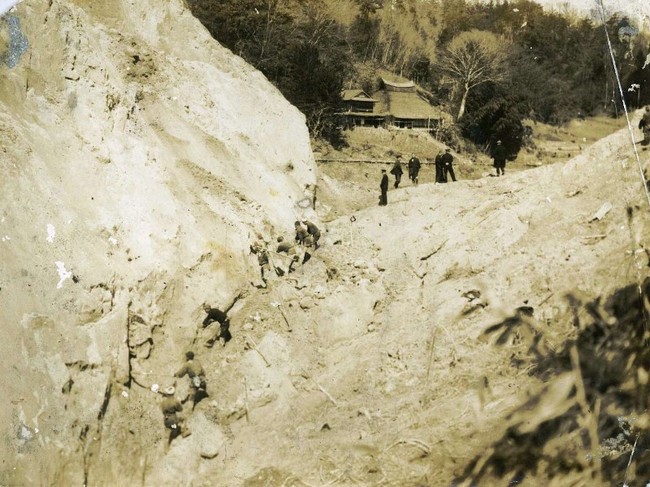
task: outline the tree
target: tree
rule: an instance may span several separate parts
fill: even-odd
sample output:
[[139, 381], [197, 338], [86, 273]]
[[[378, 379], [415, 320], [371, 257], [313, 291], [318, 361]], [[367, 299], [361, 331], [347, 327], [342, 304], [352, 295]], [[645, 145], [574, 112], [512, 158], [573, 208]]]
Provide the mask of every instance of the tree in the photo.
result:
[[453, 93], [462, 96], [456, 119], [459, 120], [464, 116], [468, 95], [473, 88], [486, 83], [498, 83], [504, 79], [504, 62], [507, 53], [505, 40], [501, 39], [491, 32], [472, 30], [460, 34], [453, 38], [443, 50], [436, 66], [443, 72], [443, 82], [447, 82], [453, 85]]
[[297, 28], [286, 49], [281, 54], [279, 60], [284, 68], [282, 77], [278, 79], [278, 86], [288, 99], [305, 114], [310, 133], [315, 137], [325, 138], [335, 145], [341, 143], [336, 113], [341, 110], [341, 93], [344, 81], [348, 76], [352, 66], [348, 53], [348, 48], [344, 35], [344, 29], [315, 3], [304, 7], [300, 16], [296, 21]]
[[486, 85], [476, 90], [476, 96], [472, 97], [471, 107], [460, 125], [462, 134], [476, 144], [493, 150], [497, 140], [501, 140], [506, 150], [508, 159], [514, 159], [522, 147], [525, 131], [522, 121], [525, 117], [526, 104], [524, 100], [513, 93], [510, 85], [501, 86], [494, 90]]
[[340, 131], [336, 115], [340, 108], [343, 83], [352, 67], [345, 29], [333, 19], [319, 0], [223, 0], [219, 2], [212, 0], [187, 0], [193, 12], [217, 40], [241, 56], [258, 69], [304, 114], [312, 136], [326, 138], [334, 143], [340, 143]]

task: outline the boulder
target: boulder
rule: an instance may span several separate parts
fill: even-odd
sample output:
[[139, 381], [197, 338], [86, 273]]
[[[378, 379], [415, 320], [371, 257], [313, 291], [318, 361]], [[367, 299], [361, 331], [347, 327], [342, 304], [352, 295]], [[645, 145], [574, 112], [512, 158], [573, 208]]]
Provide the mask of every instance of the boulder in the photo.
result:
[[192, 445], [195, 452], [203, 458], [210, 459], [215, 458], [219, 453], [223, 447], [226, 441], [226, 437], [219, 426], [211, 421], [201, 412], [196, 412], [186, 421], [192, 434], [187, 438]]

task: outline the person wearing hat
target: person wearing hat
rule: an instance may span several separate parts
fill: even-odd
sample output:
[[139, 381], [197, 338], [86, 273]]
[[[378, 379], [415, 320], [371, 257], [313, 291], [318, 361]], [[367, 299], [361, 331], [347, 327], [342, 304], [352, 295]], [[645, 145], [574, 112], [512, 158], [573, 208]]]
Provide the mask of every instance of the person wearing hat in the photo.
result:
[[389, 181], [386, 173], [386, 169], [382, 169], [382, 178], [380, 184], [380, 188], [381, 192], [379, 200], [379, 206], [387, 206], [387, 194]]
[[453, 157], [451, 154], [451, 149], [446, 147], [445, 153], [441, 158], [441, 162], [443, 166], [443, 178], [444, 182], [448, 182], [448, 176], [449, 174], [455, 183], [456, 179], [455, 174], [453, 168]]
[[412, 153], [411, 157], [408, 162], [408, 170], [410, 179], [414, 184], [418, 184], [418, 179], [419, 173], [421, 166], [420, 160], [416, 157], [415, 153]]
[[199, 360], [194, 358], [194, 352], [190, 351], [185, 353], [186, 361], [182, 368], [175, 373], [175, 377], [181, 378], [187, 375], [190, 380], [191, 397], [193, 402], [192, 408], [193, 410], [202, 399], [209, 397], [206, 389], [205, 372]]
[[171, 385], [161, 390], [164, 397], [161, 403], [161, 407], [163, 415], [165, 427], [170, 430], [169, 440], [168, 438], [167, 449], [175, 438], [181, 434], [186, 437], [190, 432], [183, 428], [182, 420], [178, 415], [183, 409], [181, 404], [175, 396], [175, 387]]
[[493, 151], [493, 166], [496, 168], [497, 176], [503, 175], [505, 174], [506, 156], [506, 149], [502, 144], [501, 140], [497, 140], [496, 145]]

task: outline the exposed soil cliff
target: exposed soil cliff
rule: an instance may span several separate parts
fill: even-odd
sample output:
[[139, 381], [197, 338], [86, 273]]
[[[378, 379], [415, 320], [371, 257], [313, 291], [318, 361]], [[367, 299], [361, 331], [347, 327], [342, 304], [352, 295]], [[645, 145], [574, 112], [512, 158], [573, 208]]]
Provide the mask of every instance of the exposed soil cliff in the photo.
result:
[[[259, 276], [258, 263], [247, 255], [255, 231], [292, 228], [295, 217], [304, 215], [305, 186], [316, 182], [315, 169], [303, 116], [259, 73], [215, 43], [179, 0], [161, 3], [117, 1], [89, 2], [27, 1], [2, 19], [5, 55], [0, 90], [2, 147], [0, 158], [2, 194], [0, 260], [0, 321], [2, 325], [3, 385], [12, 406], [3, 408], [3, 482], [59, 482], [79, 485], [94, 475], [89, 462], [101, 454], [106, 437], [132, 447], [151, 446], [152, 425], [160, 422], [155, 395], [146, 402], [134, 400], [136, 382], [146, 387], [160, 379], [148, 375], [148, 361], [175, 367], [168, 357], [178, 357], [194, 338], [201, 302], [227, 307]], [[129, 465], [142, 459], [127, 447], [107, 455], [116, 479], [130, 474]], [[124, 427], [102, 432], [102, 422], [114, 402], [139, 403], [134, 412], [127, 410], [114, 413], [126, 419]], [[130, 414], [150, 416], [142, 425], [125, 425]], [[20, 50], [11, 34], [16, 25], [28, 48]], [[8, 62], [9, 56], [17, 57], [15, 65]]]
[[[448, 485], [508, 426], [503, 417], [543, 386], [541, 380], [510, 364], [525, 350], [519, 340], [497, 349], [482, 332], [525, 305], [556, 348], [573, 333], [571, 293], [586, 302], [643, 279], [648, 273], [648, 208], [641, 173], [626, 129], [610, 135], [568, 162], [494, 178], [404, 187], [390, 191], [388, 207], [371, 206], [322, 225], [322, 247], [292, 274], [270, 275], [266, 289], [260, 286], [258, 260], [249, 250], [259, 231], [268, 242], [282, 234], [289, 237], [296, 217], [318, 220], [311, 207], [317, 175], [303, 119], [260, 74], [214, 42], [178, 0], [160, 3], [113, 0], [97, 4], [67, 0], [22, 2], [12, 14], [30, 48], [23, 50], [6, 36], [5, 49], [19, 56], [15, 66], [1, 66], [0, 104], [2, 210], [0, 216], [0, 322], [3, 328], [1, 378], [7, 400], [2, 412], [0, 483], [12, 485]], [[192, 434], [174, 439], [169, 450], [158, 390], [175, 383], [177, 398], [188, 398], [188, 378], [174, 378], [187, 349], [193, 349], [205, 369], [208, 396], [194, 409], [185, 401], [183, 415]], [[201, 329], [205, 301], [229, 311], [233, 339], [224, 346], [204, 347], [211, 331]], [[338, 197], [349, 202], [356, 188], [329, 177], [315, 209], [328, 216]], [[640, 153], [642, 169], [650, 164], [646, 150]], [[271, 253], [272, 265], [285, 257]]]

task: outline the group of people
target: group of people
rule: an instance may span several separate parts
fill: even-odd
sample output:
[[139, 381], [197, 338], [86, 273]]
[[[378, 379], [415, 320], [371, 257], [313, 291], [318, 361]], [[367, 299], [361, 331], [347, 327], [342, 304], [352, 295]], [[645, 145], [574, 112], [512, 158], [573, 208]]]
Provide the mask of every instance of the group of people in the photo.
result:
[[[435, 158], [435, 183], [447, 183], [451, 177], [453, 182], [457, 181], [453, 166], [454, 158], [449, 147], [437, 154]], [[503, 145], [501, 140], [497, 140], [492, 152], [493, 162], [493, 166], [496, 170], [496, 176], [505, 175], [505, 170], [507, 155], [507, 150]], [[408, 162], [408, 171], [409, 177], [413, 183], [417, 185], [419, 180], [419, 173], [421, 166], [420, 160], [413, 153]], [[385, 169], [382, 169], [382, 176], [380, 184], [380, 190], [379, 205], [384, 206], [388, 204], [387, 197], [389, 179]], [[403, 173], [401, 156], [398, 155], [394, 164], [389, 173], [395, 176], [395, 180], [393, 185], [396, 190], [401, 182], [401, 177]], [[645, 115], [638, 127], [648, 127], [643, 131], [649, 133], [645, 137], [645, 141], [650, 141], [650, 106], [646, 110], [647, 121]]]
[[[267, 244], [263, 239], [262, 235], [258, 234], [257, 239], [250, 247], [251, 253], [257, 255], [258, 261], [261, 272], [261, 278], [265, 287], [267, 283], [267, 274], [272, 267], [277, 275], [280, 276], [292, 272], [295, 264], [299, 262], [303, 264], [307, 262], [311, 257], [311, 249], [315, 250], [319, 248], [319, 242], [321, 235], [320, 229], [312, 222], [307, 220], [295, 221], [294, 226], [295, 235], [293, 240], [287, 240], [282, 236], [278, 236], [277, 241], [278, 245], [275, 251], [269, 249]], [[280, 257], [280, 263], [270, 255], [274, 254]]]
[[[321, 235], [320, 229], [311, 221], [304, 220], [294, 222], [295, 238], [291, 241], [287, 241], [281, 236], [277, 239], [278, 245], [275, 251], [269, 250], [261, 235], [257, 234], [258, 240], [251, 245], [251, 253], [256, 254], [260, 265], [263, 281], [266, 286], [265, 271], [269, 270], [272, 264], [277, 275], [281, 276], [286, 272], [292, 272], [294, 264], [302, 259], [303, 264], [311, 258], [310, 249], [318, 249]], [[183, 419], [183, 402], [176, 397], [176, 385], [170, 385], [161, 391], [164, 397], [161, 403], [161, 407], [165, 426], [169, 431], [167, 449], [178, 435], [188, 436], [190, 432]], [[190, 393], [187, 399], [192, 401], [192, 410], [203, 399], [208, 397], [205, 372], [201, 363], [195, 357], [194, 352], [188, 351], [185, 355], [185, 364], [174, 374], [175, 378], [189, 377], [190, 383]], [[204, 345], [211, 348], [218, 340], [224, 347], [232, 338], [228, 313], [204, 303], [203, 308], [206, 314], [202, 324], [202, 328], [215, 330]], [[271, 254], [286, 256], [290, 261], [288, 268], [273, 262]]]
[[[182, 416], [183, 406], [181, 402], [175, 395], [176, 389], [174, 385], [170, 385], [162, 390], [163, 398], [161, 402], [161, 407], [165, 427], [169, 430], [169, 435], [167, 445], [167, 449], [173, 440], [180, 435], [187, 436], [191, 433]], [[191, 399], [192, 403], [192, 411], [202, 399], [209, 397], [206, 389], [205, 372], [199, 360], [195, 358], [194, 352], [188, 351], [185, 355], [186, 360], [182, 367], [173, 375], [179, 379], [187, 375], [190, 381], [190, 394], [188, 400]]]
[[[421, 167], [420, 161], [415, 154], [411, 154], [411, 157], [407, 163], [408, 175], [412, 183], [417, 185], [419, 181], [419, 174]], [[403, 175], [401, 155], [397, 155], [396, 160], [390, 172], [392, 174], [395, 176], [394, 188], [397, 189], [401, 181], [401, 176]]]
[[[435, 183], [446, 183], [451, 176], [452, 181], [456, 181], [456, 178], [453, 167], [453, 157], [448, 147], [444, 152], [440, 152], [435, 159], [435, 166], [436, 170]], [[409, 178], [416, 186], [419, 181], [419, 174], [421, 167], [421, 162], [413, 153], [407, 164]], [[379, 205], [384, 206], [388, 204], [387, 193], [388, 193], [389, 179], [386, 170], [382, 168], [382, 176], [380, 184], [380, 190]], [[389, 172], [396, 178], [393, 185], [396, 190], [399, 186], [403, 173], [401, 156], [398, 155], [394, 164]]]
[[453, 157], [450, 148], [446, 148], [444, 152], [439, 152], [435, 159], [435, 166], [436, 172], [435, 183], [447, 183], [450, 176], [453, 182], [457, 181], [453, 168]]
[[[181, 414], [183, 410], [183, 403], [177, 398], [175, 385], [170, 385], [161, 391], [164, 397], [161, 402], [164, 424], [169, 431], [167, 448], [178, 435], [188, 436], [190, 432]], [[208, 397], [205, 371], [200, 361], [196, 359], [193, 351], [186, 351], [185, 356], [185, 361], [181, 368], [173, 376], [179, 379], [187, 376], [190, 382], [190, 392], [186, 400], [192, 400], [192, 412], [200, 401]], [[206, 314], [201, 327], [208, 330], [214, 322], [218, 325], [215, 329], [213, 335], [206, 343], [206, 347], [212, 347], [216, 341], [220, 341], [223, 346], [233, 338], [229, 330], [230, 324], [227, 313], [204, 303], [203, 308]]]
[[[420, 160], [416, 156], [415, 154], [412, 154], [407, 164], [409, 178], [414, 184], [418, 184], [419, 178], [419, 173], [421, 166]], [[401, 155], [397, 155], [396, 161], [391, 169], [390, 173], [394, 175], [395, 178], [394, 187], [396, 190], [398, 188], [403, 174], [402, 163]]]
[[[293, 271], [293, 265], [301, 260], [303, 264], [312, 257], [307, 249], [318, 249], [321, 235], [319, 228], [310, 221], [304, 220], [294, 222], [295, 238], [291, 241], [287, 241], [281, 236], [277, 238], [278, 245], [275, 251], [269, 250], [261, 235], [257, 235], [258, 239], [251, 247], [251, 253], [257, 255], [264, 284], [266, 285], [265, 271], [269, 271], [271, 264], [279, 276]], [[190, 433], [180, 414], [183, 410], [183, 405], [175, 395], [175, 386], [171, 385], [161, 391], [164, 397], [161, 403], [165, 427], [170, 430], [167, 448], [178, 435], [188, 436]], [[185, 353], [185, 364], [173, 375], [177, 378], [188, 377], [190, 381], [190, 393], [188, 399], [192, 401], [192, 411], [202, 399], [209, 397], [206, 386], [205, 373], [202, 365], [191, 350]], [[204, 309], [206, 316], [202, 323], [203, 328], [207, 328], [214, 323], [218, 323], [212, 337], [204, 344], [210, 348], [218, 340], [224, 345], [232, 338], [229, 328], [230, 324], [227, 313], [205, 304]], [[435, 156], [435, 183], [447, 183], [450, 177], [455, 183], [456, 179], [453, 167], [453, 158], [450, 148], [446, 149]], [[492, 152], [493, 162], [497, 176], [505, 175], [507, 151], [499, 139]], [[650, 144], [650, 106], [647, 106], [638, 126], [643, 132], [644, 138], [640, 143], [645, 146]], [[421, 162], [413, 153], [407, 164], [409, 178], [413, 184], [418, 185]], [[381, 192], [379, 204], [383, 206], [388, 204], [387, 196], [389, 181], [386, 169], [382, 169], [380, 188]], [[389, 172], [396, 178], [393, 185], [395, 189], [399, 187], [403, 173], [401, 156], [398, 155], [396, 161]], [[288, 257], [290, 262], [285, 271], [281, 265], [274, 264], [270, 252]]]
[[[287, 241], [281, 236], [277, 239], [278, 245], [275, 251], [269, 250], [261, 235], [257, 235], [258, 239], [251, 247], [251, 252], [257, 255], [261, 270], [263, 280], [266, 286], [265, 270], [269, 271], [271, 264], [279, 276], [287, 272], [291, 272], [294, 264], [302, 259], [303, 264], [311, 258], [310, 250], [318, 249], [321, 236], [320, 230], [313, 222], [306, 220], [294, 222], [295, 235], [293, 241]], [[192, 411], [200, 401], [208, 397], [205, 371], [193, 351], [187, 351], [185, 355], [185, 364], [174, 374], [174, 378], [188, 377], [190, 382], [190, 392], [186, 400], [182, 401], [176, 397], [176, 390], [175, 383], [166, 387], [160, 391], [164, 395], [161, 405], [163, 415], [164, 425], [169, 431], [169, 435], [166, 447], [169, 448], [173, 440], [180, 435], [185, 437], [190, 434], [189, 428], [185, 423], [183, 414], [183, 405], [185, 401], [192, 401]], [[223, 346], [233, 338], [230, 331], [230, 323], [227, 312], [204, 303], [203, 308], [206, 315], [201, 325], [203, 329], [214, 330], [205, 344], [206, 347], [212, 347], [218, 340]], [[290, 261], [288, 268], [274, 263], [270, 254], [282, 255], [288, 257]]]

